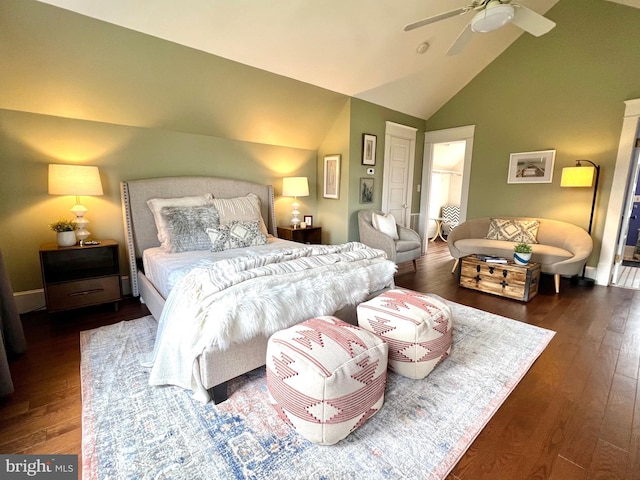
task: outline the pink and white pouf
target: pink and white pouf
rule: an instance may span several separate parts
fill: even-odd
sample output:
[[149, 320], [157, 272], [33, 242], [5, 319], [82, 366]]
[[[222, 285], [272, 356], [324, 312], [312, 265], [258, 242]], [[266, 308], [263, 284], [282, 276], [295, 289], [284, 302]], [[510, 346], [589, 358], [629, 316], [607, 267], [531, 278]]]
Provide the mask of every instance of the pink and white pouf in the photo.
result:
[[383, 403], [387, 374], [388, 346], [382, 339], [370, 332], [331, 316], [326, 316], [312, 319], [273, 334], [268, 341], [266, 364], [267, 385], [273, 405], [282, 419], [308, 440], [323, 445], [335, 444], [360, 426], [380, 409]]
[[452, 315], [450, 307], [439, 296], [419, 293], [410, 290], [393, 289], [359, 305], [357, 309], [358, 323], [361, 327], [374, 333], [384, 339], [389, 345], [389, 368], [401, 375], [414, 379], [424, 378], [449, 355], [452, 341]]

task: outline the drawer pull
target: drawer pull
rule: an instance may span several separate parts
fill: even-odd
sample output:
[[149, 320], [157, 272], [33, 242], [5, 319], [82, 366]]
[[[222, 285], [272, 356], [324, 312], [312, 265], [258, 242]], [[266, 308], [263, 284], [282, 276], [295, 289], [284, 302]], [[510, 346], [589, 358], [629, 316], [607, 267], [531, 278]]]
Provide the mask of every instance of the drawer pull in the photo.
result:
[[100, 289], [94, 289], [76, 292], [74, 292], [67, 295], [71, 297], [76, 296], [81, 296], [93, 294], [101, 292], [105, 291], [104, 290], [103, 288], [98, 288]]

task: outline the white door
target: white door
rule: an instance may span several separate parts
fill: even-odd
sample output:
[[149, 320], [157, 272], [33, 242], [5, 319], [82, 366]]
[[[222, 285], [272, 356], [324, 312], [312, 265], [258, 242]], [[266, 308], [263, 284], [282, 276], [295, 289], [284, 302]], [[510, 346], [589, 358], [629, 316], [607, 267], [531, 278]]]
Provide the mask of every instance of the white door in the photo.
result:
[[409, 227], [411, 211], [413, 174], [415, 151], [416, 129], [388, 121], [386, 126], [382, 206], [382, 211], [391, 213], [399, 225]]

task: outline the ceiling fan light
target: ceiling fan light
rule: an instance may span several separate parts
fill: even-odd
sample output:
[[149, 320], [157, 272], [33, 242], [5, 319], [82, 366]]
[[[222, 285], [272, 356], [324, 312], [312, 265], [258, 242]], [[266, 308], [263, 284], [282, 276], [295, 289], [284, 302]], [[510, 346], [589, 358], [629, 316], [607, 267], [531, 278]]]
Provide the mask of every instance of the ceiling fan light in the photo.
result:
[[471, 26], [473, 32], [480, 33], [486, 33], [496, 30], [509, 23], [513, 20], [515, 13], [512, 5], [504, 4], [498, 4], [493, 7], [484, 9], [476, 14], [471, 21]]

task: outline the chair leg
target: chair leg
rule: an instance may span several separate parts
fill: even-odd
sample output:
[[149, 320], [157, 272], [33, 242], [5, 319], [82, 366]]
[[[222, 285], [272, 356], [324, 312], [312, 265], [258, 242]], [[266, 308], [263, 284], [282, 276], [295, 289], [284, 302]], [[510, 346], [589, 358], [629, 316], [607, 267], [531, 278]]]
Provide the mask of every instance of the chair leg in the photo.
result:
[[555, 292], [557, 294], [559, 294], [560, 286], [560, 275], [558, 274], [554, 274], [554, 278]]
[[454, 274], [458, 265], [459, 261], [459, 260], [460, 259], [456, 258], [452, 269], [451, 274]]

